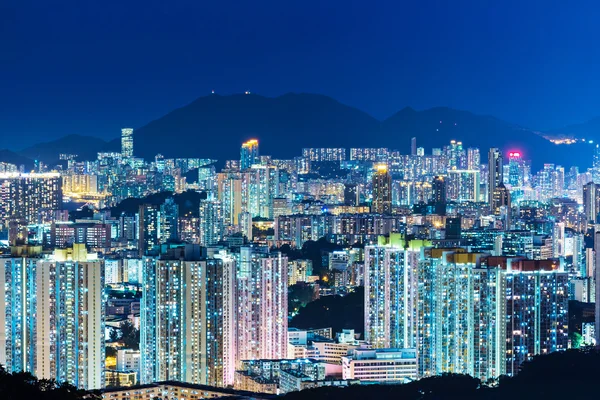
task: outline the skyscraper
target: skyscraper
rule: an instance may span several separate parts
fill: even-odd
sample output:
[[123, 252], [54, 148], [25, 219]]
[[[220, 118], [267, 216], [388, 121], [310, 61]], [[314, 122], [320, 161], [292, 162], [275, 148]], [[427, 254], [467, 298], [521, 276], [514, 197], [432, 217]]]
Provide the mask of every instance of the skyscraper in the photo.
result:
[[488, 202], [491, 208], [493, 207], [492, 202], [494, 190], [503, 182], [503, 160], [502, 155], [499, 149], [495, 148], [490, 148], [488, 155]]
[[223, 229], [223, 215], [221, 202], [212, 198], [212, 195], [209, 195], [209, 198], [200, 200], [199, 219], [199, 237], [201, 246], [210, 246], [215, 245], [222, 239], [224, 230]]
[[258, 140], [252, 139], [242, 144], [240, 158], [240, 168], [242, 171], [249, 168], [253, 165], [259, 162], [259, 147]]
[[242, 247], [238, 256], [239, 261], [236, 280], [236, 306], [237, 342], [236, 347], [237, 355], [236, 360], [271, 359], [285, 358], [287, 354], [287, 315], [288, 305], [287, 301], [288, 261], [281, 253], [268, 254], [252, 247]]
[[123, 128], [121, 131], [121, 151], [122, 157], [127, 158], [133, 157], [133, 139], [134, 141], [133, 132], [133, 128]]
[[0, 309], [0, 322], [3, 322], [0, 338], [0, 361], [12, 372], [28, 371], [41, 379], [54, 379], [60, 382], [68, 382], [83, 389], [101, 389], [104, 385], [105, 339], [103, 290], [104, 286], [104, 269], [103, 262], [88, 254], [83, 244], [75, 244], [72, 249], [59, 249], [48, 259], [4, 259], [0, 261], [0, 296], [3, 300]]
[[152, 204], [142, 204], [139, 208], [139, 213], [138, 215], [139, 219], [138, 228], [139, 232], [138, 237], [138, 244], [139, 256], [141, 257], [152, 253], [160, 243], [160, 207]]
[[600, 212], [600, 185], [593, 182], [589, 182], [583, 186], [583, 199], [584, 213], [586, 224], [593, 223], [593, 224], [597, 223], [598, 219], [598, 215]]
[[179, 206], [175, 203], [174, 198], [167, 198], [164, 203], [160, 207], [160, 214], [159, 219], [160, 223], [159, 227], [160, 237], [160, 242], [166, 242], [169, 240], [174, 240], [178, 239], [178, 228], [179, 210]]
[[158, 259], [149, 257], [144, 259], [143, 272], [143, 293], [141, 309], [141, 336], [140, 341], [141, 363], [141, 383], [148, 383], [165, 380], [173, 380], [198, 384], [225, 386], [233, 383], [234, 356], [233, 352], [235, 340], [234, 333], [235, 322], [233, 306], [235, 298], [234, 292], [235, 264], [231, 258], [211, 258], [202, 260]]
[[592, 181], [597, 184], [600, 184], [600, 145], [596, 144], [594, 153], [593, 157], [592, 176]]
[[372, 212], [383, 214], [391, 214], [392, 198], [391, 175], [390, 175], [386, 164], [378, 164], [375, 168], [372, 180], [372, 189], [373, 193], [372, 206]]
[[408, 247], [404, 249], [404, 238], [396, 234], [392, 234], [388, 244], [365, 247], [365, 339], [376, 348], [412, 348], [417, 347], [418, 336], [415, 310], [417, 309], [418, 269], [421, 248], [426, 242], [416, 240], [409, 242]]
[[0, 173], [0, 225], [6, 225], [9, 218], [15, 218], [22, 219], [25, 224], [51, 223], [54, 212], [58, 210], [62, 207], [62, 179], [58, 173]]

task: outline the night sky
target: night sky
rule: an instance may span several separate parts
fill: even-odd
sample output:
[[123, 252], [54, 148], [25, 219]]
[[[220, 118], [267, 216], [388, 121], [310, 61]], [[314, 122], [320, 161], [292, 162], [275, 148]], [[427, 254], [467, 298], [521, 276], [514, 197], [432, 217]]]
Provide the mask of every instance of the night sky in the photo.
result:
[[115, 138], [123, 126], [138, 127], [213, 90], [223, 95], [247, 90], [270, 97], [294, 91], [326, 94], [382, 119], [408, 105], [418, 109], [442, 105], [493, 115], [531, 128], [550, 129], [600, 116], [600, 6], [597, 1], [554, 1], [480, 1], [425, 1], [282, 0], [274, 1], [58, 0], [54, 1], [0, 0], [0, 147], [19, 149], [36, 142], [75, 133]]

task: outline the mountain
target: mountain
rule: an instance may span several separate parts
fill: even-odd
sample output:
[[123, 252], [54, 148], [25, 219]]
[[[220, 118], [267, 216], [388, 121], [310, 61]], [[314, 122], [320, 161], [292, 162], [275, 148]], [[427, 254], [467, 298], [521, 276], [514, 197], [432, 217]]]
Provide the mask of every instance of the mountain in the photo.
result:
[[[424, 148], [428, 154], [432, 147], [441, 147], [448, 144], [451, 139], [463, 142], [465, 147], [479, 147], [482, 153], [481, 158], [484, 163], [487, 158], [487, 148], [498, 147], [504, 151], [520, 150], [527, 159], [532, 159], [536, 168], [550, 162], [569, 166], [575, 162], [571, 152], [565, 152], [565, 147], [556, 145], [542, 137], [538, 132], [489, 116], [484, 116], [445, 107], [439, 107], [418, 111], [408, 107], [381, 122], [358, 109], [344, 105], [329, 97], [315, 94], [289, 94], [273, 98], [256, 95], [241, 94], [229, 96], [211, 95], [199, 98], [188, 105], [178, 109], [134, 131], [135, 154], [151, 160], [158, 152], [168, 157], [212, 157], [221, 161], [238, 158], [241, 143], [250, 138], [259, 138], [261, 154], [269, 154], [279, 158], [289, 158], [300, 155], [303, 147], [387, 147], [409, 153], [411, 137], [417, 137], [417, 145]], [[582, 154], [582, 159], [587, 161], [588, 146], [568, 148]], [[112, 144], [118, 147], [118, 138]]]
[[[537, 168], [541, 168], [543, 163], [554, 163], [568, 166], [578, 163], [571, 152], [566, 152], [567, 147], [557, 145], [544, 138], [539, 132], [510, 123], [491, 116], [479, 115], [470, 112], [443, 107], [438, 107], [420, 111], [407, 107], [382, 122], [382, 131], [385, 136], [395, 138], [402, 143], [400, 149], [408, 153], [410, 137], [417, 137], [417, 147], [424, 147], [427, 153], [433, 147], [441, 147], [448, 144], [450, 140], [461, 141], [465, 147], [480, 147], [482, 163], [487, 159], [487, 152], [490, 147], [499, 147], [505, 154], [516, 149], [523, 154], [525, 159], [531, 159]], [[590, 146], [571, 145], [568, 149], [579, 152], [586, 153], [591, 151]]]
[[[506, 153], [514, 149], [522, 152], [525, 158], [533, 160], [533, 169], [540, 169], [544, 163], [554, 163], [568, 167], [574, 164], [587, 168], [593, 147], [585, 142], [572, 145], [557, 145], [546, 139], [538, 132], [492, 117], [444, 107], [438, 107], [420, 111], [407, 107], [381, 122], [364, 112], [323, 95], [290, 93], [274, 98], [251, 94], [239, 94], [224, 96], [214, 94], [202, 97], [147, 124], [134, 130], [134, 155], [152, 160], [159, 153], [168, 158], [185, 157], [214, 158], [221, 163], [229, 159], [238, 159], [240, 145], [252, 137], [260, 140], [260, 152], [278, 158], [298, 157], [304, 147], [385, 147], [406, 153], [410, 152], [410, 139], [416, 136], [418, 147], [424, 147], [428, 155], [433, 147], [442, 147], [452, 140], [462, 141], [464, 147], [480, 147], [482, 163], [486, 161], [489, 147], [498, 147]], [[97, 151], [119, 151], [120, 138], [107, 143], [100, 139], [86, 136], [71, 135], [53, 142], [40, 144], [24, 150], [20, 154], [33, 159], [41, 159], [48, 163], [57, 160], [60, 153], [80, 154], [80, 159], [95, 159]]]
[[20, 151], [19, 154], [34, 160], [41, 160], [48, 164], [52, 164], [57, 162], [61, 153], [79, 155], [78, 160], [93, 160], [97, 158], [97, 152], [106, 151], [119, 151], [120, 146], [114, 147], [111, 143], [95, 137], [72, 134], [53, 141], [46, 142], [37, 144]]
[[329, 97], [311, 94], [288, 94], [274, 98], [250, 94], [240, 94], [228, 96], [212, 95], [199, 98], [188, 105], [178, 109], [134, 131], [134, 149], [136, 155], [146, 158], [152, 158], [158, 153], [171, 157], [196, 157], [215, 158], [221, 161], [238, 158], [241, 143], [251, 138], [260, 139], [261, 153], [284, 158], [298, 156], [303, 147], [338, 147], [367, 146], [380, 129], [380, 122], [360, 110], [344, 105]]
[[600, 117], [597, 117], [583, 123], [570, 125], [560, 128], [551, 130], [544, 133], [547, 135], [553, 137], [560, 138], [583, 139], [598, 141], [600, 141]]
[[0, 152], [0, 162], [3, 162], [13, 164], [17, 166], [24, 165], [26, 171], [33, 169], [34, 165], [33, 160], [6, 149], [2, 149]]

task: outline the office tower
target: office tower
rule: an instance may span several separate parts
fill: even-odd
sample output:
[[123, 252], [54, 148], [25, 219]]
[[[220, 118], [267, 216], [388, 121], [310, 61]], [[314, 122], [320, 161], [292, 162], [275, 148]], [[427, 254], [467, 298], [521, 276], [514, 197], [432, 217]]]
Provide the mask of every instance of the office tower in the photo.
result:
[[21, 220], [26, 224], [48, 223], [52, 222], [53, 218], [54, 212], [61, 209], [62, 205], [62, 179], [58, 173], [33, 173], [29, 174], [13, 173], [4, 173], [0, 175], [0, 225], [6, 225], [9, 219], [14, 218]]
[[12, 258], [0, 260], [0, 294], [3, 299], [0, 309], [0, 319], [3, 323], [0, 339], [0, 361], [12, 372], [28, 371], [41, 379], [54, 379], [60, 382], [68, 382], [82, 389], [101, 389], [104, 385], [105, 341], [104, 336], [104, 303], [103, 299], [104, 277], [104, 263], [86, 252], [84, 244], [75, 244], [72, 249], [56, 250], [51, 257], [44, 259]]
[[418, 271], [419, 260], [421, 256], [421, 248], [428, 243], [416, 240], [409, 242], [406, 249], [403, 236], [392, 234], [388, 243], [365, 247], [365, 265], [364, 269], [365, 289], [365, 339], [375, 348], [413, 348], [417, 346], [417, 325], [415, 311], [417, 309]]
[[209, 246], [216, 245], [223, 237], [223, 216], [221, 203], [217, 200], [213, 199], [212, 195], [209, 195], [209, 198], [200, 200], [199, 217], [199, 244], [202, 246]]
[[583, 186], [583, 199], [584, 213], [586, 224], [593, 223], [593, 224], [597, 223], [598, 219], [598, 215], [600, 212], [600, 185], [593, 182], [589, 182]]
[[378, 164], [375, 169], [372, 180], [372, 189], [373, 193], [372, 206], [372, 212], [383, 214], [390, 214], [392, 206], [391, 197], [392, 192], [391, 183], [391, 175], [390, 175], [386, 164]]
[[344, 184], [344, 205], [349, 206], [356, 206], [360, 204], [360, 193], [358, 187], [358, 185], [354, 184]]
[[237, 331], [237, 364], [242, 360], [286, 358], [287, 353], [287, 345], [288, 305], [287, 301], [288, 261], [281, 253], [265, 254], [252, 247], [242, 247], [238, 256], [239, 263], [237, 270], [236, 285], [237, 313], [236, 317]]
[[600, 184], [600, 145], [596, 144], [594, 153], [593, 157], [592, 178], [592, 182], [599, 184]]
[[511, 200], [510, 192], [502, 182], [494, 189], [491, 203], [491, 210], [494, 215], [504, 217], [504, 229], [510, 229]]
[[459, 202], [479, 202], [479, 190], [480, 186], [479, 181], [479, 175], [480, 171], [476, 170], [467, 170], [456, 169], [448, 171], [448, 175], [446, 189], [447, 200]]
[[411, 140], [411, 153], [409, 153], [413, 156], [416, 156], [417, 154], [417, 146], [416, 137], [412, 137]]
[[466, 169], [471, 170], [479, 170], [481, 166], [481, 164], [480, 153], [479, 148], [468, 148], [467, 151], [467, 164]]
[[159, 228], [159, 242], [164, 243], [170, 240], [177, 240], [178, 236], [179, 206], [175, 203], [174, 198], [167, 198], [164, 203], [160, 207], [160, 212], [159, 219], [160, 223]]
[[520, 152], [509, 152], [509, 170], [508, 183], [513, 187], [519, 187], [523, 185], [524, 181], [524, 177], [523, 164]]
[[142, 204], [139, 208], [139, 219], [138, 228], [139, 232], [138, 237], [138, 248], [140, 257], [153, 253], [160, 243], [160, 210], [159, 206], [148, 204]]
[[240, 170], [245, 170], [249, 168], [253, 165], [259, 162], [259, 147], [258, 140], [252, 139], [242, 144], [240, 158]]
[[133, 132], [133, 128], [123, 128], [121, 131], [121, 153], [123, 158], [129, 158], [133, 157], [133, 139], [134, 141]]
[[490, 148], [488, 155], [488, 201], [490, 204], [490, 208], [492, 207], [492, 203], [493, 195], [495, 190], [503, 181], [503, 160], [502, 155], [499, 149], [495, 148]]
[[235, 275], [235, 262], [229, 258], [212, 258], [204, 260], [160, 259], [146, 257], [143, 263], [143, 293], [141, 305], [141, 335], [140, 339], [141, 371], [140, 382], [145, 383], [169, 380], [218, 386], [233, 384], [233, 346], [235, 342], [234, 331], [235, 324], [233, 304], [235, 297], [233, 292]]

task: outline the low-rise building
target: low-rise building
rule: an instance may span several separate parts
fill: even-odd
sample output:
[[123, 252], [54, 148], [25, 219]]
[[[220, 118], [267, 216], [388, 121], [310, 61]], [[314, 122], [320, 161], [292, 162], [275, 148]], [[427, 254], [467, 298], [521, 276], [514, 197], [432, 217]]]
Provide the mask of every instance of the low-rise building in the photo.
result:
[[417, 356], [416, 349], [354, 349], [351, 355], [342, 358], [342, 375], [343, 379], [357, 379], [363, 382], [392, 383], [405, 383], [416, 379], [418, 371], [417, 364]]

